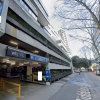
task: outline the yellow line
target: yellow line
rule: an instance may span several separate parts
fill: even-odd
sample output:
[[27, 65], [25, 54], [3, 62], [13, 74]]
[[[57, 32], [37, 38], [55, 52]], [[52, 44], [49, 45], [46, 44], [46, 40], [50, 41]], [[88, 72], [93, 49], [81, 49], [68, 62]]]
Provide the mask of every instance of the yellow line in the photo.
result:
[[24, 96], [21, 96], [22, 99]]

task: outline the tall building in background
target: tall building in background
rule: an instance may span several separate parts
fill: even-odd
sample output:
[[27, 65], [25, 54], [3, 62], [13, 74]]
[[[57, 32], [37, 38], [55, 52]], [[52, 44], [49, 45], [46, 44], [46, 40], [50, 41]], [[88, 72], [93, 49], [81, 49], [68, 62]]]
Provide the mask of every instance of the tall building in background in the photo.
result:
[[70, 56], [71, 56], [71, 52], [69, 48], [67, 39], [66, 32], [63, 30], [59, 30], [58, 33], [62, 39], [64, 43], [67, 50], [67, 54]]

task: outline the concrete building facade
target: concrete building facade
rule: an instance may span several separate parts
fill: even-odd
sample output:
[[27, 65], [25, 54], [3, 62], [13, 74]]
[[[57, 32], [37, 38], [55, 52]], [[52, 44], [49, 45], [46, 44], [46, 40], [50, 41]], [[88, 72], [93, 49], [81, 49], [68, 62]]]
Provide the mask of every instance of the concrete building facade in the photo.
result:
[[[66, 32], [63, 30], [59, 30], [58, 33], [63, 41], [64, 43], [62, 44], [64, 44], [68, 55], [71, 56], [71, 52], [69, 48], [67, 39]], [[59, 44], [61, 43], [60, 41]]]
[[47, 25], [49, 25], [48, 14], [46, 10], [41, 1], [42, 0], [2, 0], [0, 8], [1, 6], [0, 14], [1, 18], [0, 29], [0, 68], [2, 68], [6, 69], [6, 75], [7, 77], [11, 77], [12, 75], [11, 76], [12, 67], [15, 71], [14, 67], [16, 67], [16, 71], [19, 67], [22, 67], [22, 71], [24, 68], [24, 72], [26, 69], [26, 74], [24, 74], [24, 76], [26, 75], [26, 78], [31, 80], [31, 75], [35, 73], [35, 71], [41, 70], [44, 71], [47, 69], [51, 71], [51, 73], [52, 75], [55, 71], [59, 73], [64, 72], [71, 71], [72, 67], [71, 60], [66, 54], [57, 44], [57, 43], [52, 40], [48, 34], [46, 34], [45, 30]]

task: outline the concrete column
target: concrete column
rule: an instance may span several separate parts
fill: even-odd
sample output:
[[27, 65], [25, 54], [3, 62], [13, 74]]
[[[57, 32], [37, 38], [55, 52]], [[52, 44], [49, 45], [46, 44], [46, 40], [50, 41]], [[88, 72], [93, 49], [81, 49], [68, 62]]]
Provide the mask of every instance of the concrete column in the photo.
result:
[[32, 67], [27, 66], [27, 79], [31, 81], [32, 81], [32, 75], [31, 77], [32, 73]]
[[11, 65], [9, 65], [11, 64], [7, 65], [7, 77], [11, 78]]

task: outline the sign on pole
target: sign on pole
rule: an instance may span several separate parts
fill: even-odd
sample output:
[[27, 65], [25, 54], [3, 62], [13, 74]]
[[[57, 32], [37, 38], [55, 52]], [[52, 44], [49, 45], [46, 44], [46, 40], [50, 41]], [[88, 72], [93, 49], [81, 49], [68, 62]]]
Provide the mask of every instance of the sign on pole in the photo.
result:
[[4, 0], [0, 7], [0, 24], [1, 22], [1, 16], [3, 8], [4, 2]]

